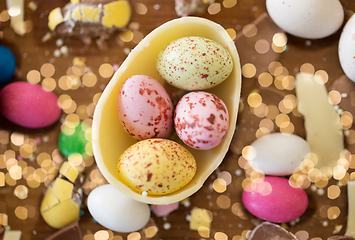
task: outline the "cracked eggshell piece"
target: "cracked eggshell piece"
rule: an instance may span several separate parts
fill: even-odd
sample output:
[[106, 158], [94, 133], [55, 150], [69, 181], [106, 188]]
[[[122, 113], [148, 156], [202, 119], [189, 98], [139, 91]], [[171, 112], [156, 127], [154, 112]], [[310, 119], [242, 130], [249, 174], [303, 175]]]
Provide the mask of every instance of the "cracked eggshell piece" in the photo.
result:
[[48, 188], [42, 201], [40, 210], [43, 218], [48, 225], [56, 229], [60, 229], [72, 223], [78, 219], [80, 211], [80, 206], [74, 201], [72, 197], [73, 189], [73, 184], [63, 179], [57, 178], [54, 182], [52, 187]]
[[[154, 30], [149, 34], [135, 47], [121, 66], [117, 71], [105, 89], [96, 107], [93, 123], [93, 149], [97, 165], [105, 178], [113, 185], [121, 191], [137, 201], [153, 204], [167, 204], [180, 201], [190, 196], [200, 189], [205, 181], [210, 175], [220, 164], [223, 160], [229, 148], [230, 143], [233, 136], [236, 123], [239, 103], [241, 84], [241, 73], [238, 53], [233, 41], [222, 26], [207, 19], [196, 17], [184, 17], [167, 22]], [[223, 141], [216, 147], [212, 149], [204, 151], [192, 149], [179, 140], [177, 142], [188, 148], [195, 158], [197, 166], [197, 172], [189, 183], [177, 191], [163, 196], [145, 196], [134, 191], [123, 183], [121, 178], [117, 171], [116, 165], [120, 156], [125, 150], [136, 142], [123, 128], [117, 115], [116, 106], [116, 101], [119, 90], [124, 81], [131, 76], [139, 74], [147, 75], [159, 81], [165, 88], [169, 88], [167, 83], [161, 77], [155, 67], [158, 54], [166, 45], [175, 40], [186, 36], [195, 36], [204, 37], [217, 42], [226, 48], [232, 56], [234, 65], [232, 72], [224, 82], [215, 87], [207, 90], [220, 97], [227, 106], [229, 114], [229, 129]]]
[[49, 13], [48, 20], [48, 26], [51, 31], [54, 31], [57, 25], [58, 25], [64, 21], [64, 17], [63, 16], [60, 8], [58, 7], [54, 9]]
[[122, 29], [127, 26], [131, 18], [132, 12], [130, 4], [127, 0], [110, 0], [90, 1], [88, 0], [77, 3], [71, 1], [62, 8], [56, 8], [51, 11], [48, 16], [48, 26], [51, 31], [61, 35], [81, 37], [85, 36], [94, 37], [100, 37], [112, 34], [114, 31]]
[[41, 215], [47, 224], [53, 228], [60, 229], [74, 222], [79, 218], [80, 212], [80, 207], [82, 200], [82, 193], [76, 185], [79, 182], [81, 182], [81, 175], [78, 169], [70, 163], [66, 161], [61, 166], [59, 170], [60, 175], [53, 181], [46, 191], [43, 198], [41, 203], [40, 210]]

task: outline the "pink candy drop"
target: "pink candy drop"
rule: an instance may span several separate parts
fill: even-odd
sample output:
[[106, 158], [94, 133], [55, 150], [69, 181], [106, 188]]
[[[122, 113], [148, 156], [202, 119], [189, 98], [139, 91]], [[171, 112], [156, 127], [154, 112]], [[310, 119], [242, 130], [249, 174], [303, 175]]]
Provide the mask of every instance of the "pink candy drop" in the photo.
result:
[[58, 97], [52, 92], [45, 91], [40, 85], [21, 81], [22, 82], [14, 82], [7, 85], [0, 91], [0, 111], [2, 115], [12, 122], [24, 127], [31, 128], [40, 128], [49, 126], [58, 120], [61, 114], [61, 110], [58, 104]]
[[242, 195], [242, 200], [244, 205], [248, 211], [257, 217], [268, 221], [278, 223], [289, 222], [298, 218], [306, 211], [308, 204], [308, 198], [306, 192], [301, 188], [295, 188], [290, 185], [288, 179], [280, 177], [266, 176], [263, 181], [247, 185]]

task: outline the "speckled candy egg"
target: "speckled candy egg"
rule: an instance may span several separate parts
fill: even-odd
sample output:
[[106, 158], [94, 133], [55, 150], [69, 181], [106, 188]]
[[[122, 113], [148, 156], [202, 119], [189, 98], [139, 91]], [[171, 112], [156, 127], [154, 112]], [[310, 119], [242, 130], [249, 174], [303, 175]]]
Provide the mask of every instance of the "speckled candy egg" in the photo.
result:
[[213, 94], [201, 91], [191, 92], [183, 96], [179, 101], [176, 107], [175, 112], [174, 123], [177, 134], [184, 143], [193, 148], [204, 150], [211, 149], [217, 146], [223, 139], [229, 127], [229, 119], [228, 110], [224, 102], [220, 98]]
[[125, 184], [135, 191], [140, 193], [145, 192], [150, 195], [162, 195], [174, 192], [187, 184], [192, 178], [196, 171], [196, 163], [192, 154], [185, 148], [181, 145], [173, 141], [166, 139], [149, 139], [137, 142], [126, 150], [120, 157], [117, 166], [119, 174]]
[[125, 130], [135, 139], [140, 140], [151, 138], [167, 138], [171, 134], [173, 127], [173, 104], [168, 94], [162, 85], [156, 80], [148, 76], [142, 75], [134, 75], [126, 80], [121, 86], [117, 100], [117, 109], [120, 120]]
[[47, 92], [39, 84], [31, 84], [27, 82], [14, 82], [5, 86], [0, 92], [0, 112], [9, 120], [21, 126], [32, 128], [42, 128], [51, 125], [59, 119], [61, 113], [61, 109], [58, 105], [58, 97], [52, 92]]
[[288, 222], [297, 219], [306, 211], [308, 204], [308, 198], [306, 193], [302, 188], [291, 186], [288, 179], [279, 177], [267, 176], [262, 180], [250, 183], [245, 188], [242, 195], [242, 202], [248, 211], [257, 217], [270, 222], [281, 223]]
[[178, 88], [186, 90], [201, 90], [211, 88], [221, 83], [229, 76], [233, 69], [233, 61], [228, 51], [218, 43], [208, 39], [200, 37], [185, 37], [172, 42], [169, 44], [159, 53], [157, 61], [157, 69], [160, 75], [170, 84]]

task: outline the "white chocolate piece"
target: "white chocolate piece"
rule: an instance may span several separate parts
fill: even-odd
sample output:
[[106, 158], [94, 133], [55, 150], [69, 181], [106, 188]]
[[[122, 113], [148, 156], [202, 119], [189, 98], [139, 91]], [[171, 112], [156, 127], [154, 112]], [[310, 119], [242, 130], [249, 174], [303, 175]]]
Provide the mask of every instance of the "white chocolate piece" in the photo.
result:
[[[222, 26], [204, 18], [192, 17], [183, 17], [167, 22], [154, 30], [149, 34], [133, 49], [110, 81], [100, 98], [94, 114], [92, 132], [92, 140], [94, 153], [96, 162], [103, 176], [113, 185], [125, 194], [138, 201], [153, 204], [168, 204], [180, 201], [190, 196], [200, 189], [205, 181], [220, 164], [223, 160], [227, 152], [234, 133], [237, 117], [241, 85], [241, 74], [239, 56], [234, 43], [226, 31]], [[229, 116], [229, 129], [223, 141], [216, 147], [212, 149], [203, 151], [189, 148], [181, 141], [177, 139], [177, 142], [188, 148], [196, 159], [197, 169], [196, 173], [190, 182], [182, 188], [175, 192], [162, 196], [145, 196], [134, 191], [122, 182], [122, 179], [117, 171], [116, 165], [120, 156], [125, 150], [136, 142], [124, 129], [120, 123], [116, 108], [116, 102], [119, 90], [124, 81], [129, 77], [133, 75], [142, 74], [150, 76], [160, 82], [165, 87], [169, 86], [159, 74], [155, 67], [158, 54], [167, 44], [177, 39], [188, 36], [196, 36], [208, 38], [219, 43], [227, 49], [233, 58], [234, 67], [232, 73], [224, 82], [213, 88], [208, 91], [221, 98], [228, 108]]]
[[[74, 183], [79, 176], [79, 172], [77, 168], [70, 163], [66, 161], [61, 166], [59, 170], [60, 174], [47, 189], [41, 203], [40, 210], [41, 214], [43, 218], [47, 224], [54, 228], [60, 229], [64, 227], [78, 219], [80, 211], [80, 206], [82, 198], [82, 193], [75, 193], [74, 188]], [[63, 175], [65, 178], [64, 180]]]
[[4, 234], [3, 240], [20, 240], [21, 238], [21, 236], [22, 232], [18, 230], [6, 230]]
[[56, 27], [56, 26], [63, 22], [64, 20], [64, 18], [59, 7], [53, 9], [49, 14], [48, 20], [49, 18], [48, 25], [49, 28], [52, 32]]
[[[9, 13], [11, 18], [10, 19], [10, 24], [13, 29], [19, 28], [19, 25], [23, 23], [24, 21], [24, 0], [7, 0], [6, 2]], [[16, 30], [15, 32], [17, 32]]]
[[209, 214], [209, 213], [206, 209], [202, 209], [198, 208], [194, 207], [191, 212], [191, 216], [190, 220], [189, 227], [191, 230], [197, 230], [201, 227], [205, 227], [206, 229], [210, 229], [211, 227], [211, 223], [213, 219], [213, 216]]
[[336, 112], [331, 104], [329, 103], [327, 90], [322, 82], [322, 79], [316, 79], [321, 77], [319, 76], [300, 73], [296, 75], [296, 92], [298, 100], [298, 107], [299, 111], [304, 117], [305, 121], [306, 137], [311, 149], [311, 152], [316, 154], [318, 158], [318, 162], [314, 166], [319, 169], [332, 168], [336, 165], [341, 153], [344, 149], [342, 129], [340, 117]]
[[191, 15], [197, 16], [198, 15], [202, 15], [211, 4], [215, 2], [215, 0], [175, 0], [175, 10], [178, 16]]
[[355, 181], [349, 181], [347, 185], [348, 193], [348, 211], [347, 226], [345, 235], [355, 237]]

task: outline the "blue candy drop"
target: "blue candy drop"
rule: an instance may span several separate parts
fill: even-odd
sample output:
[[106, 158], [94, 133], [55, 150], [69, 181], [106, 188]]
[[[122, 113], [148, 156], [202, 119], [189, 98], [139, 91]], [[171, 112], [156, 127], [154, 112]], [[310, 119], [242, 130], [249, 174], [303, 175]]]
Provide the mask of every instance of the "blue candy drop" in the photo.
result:
[[11, 50], [8, 48], [4, 46], [0, 45], [0, 84], [5, 82], [11, 79], [15, 71], [16, 66], [16, 62], [15, 57]]

